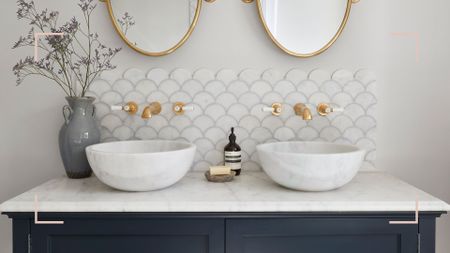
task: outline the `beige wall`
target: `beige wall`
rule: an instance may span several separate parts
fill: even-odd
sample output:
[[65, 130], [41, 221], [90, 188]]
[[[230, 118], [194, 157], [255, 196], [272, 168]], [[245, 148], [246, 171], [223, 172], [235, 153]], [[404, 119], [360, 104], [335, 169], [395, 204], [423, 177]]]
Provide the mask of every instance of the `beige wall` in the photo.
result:
[[[268, 40], [258, 20], [255, 6], [243, 4], [240, 0], [219, 0], [212, 4], [205, 3], [198, 27], [186, 45], [170, 56], [159, 58], [142, 57], [126, 47], [117, 60], [120, 69], [135, 67], [146, 69], [157, 66], [170, 69], [181, 67], [192, 69], [207, 67], [215, 70], [224, 67], [238, 70], [247, 67], [262, 69], [273, 67], [286, 70], [292, 67], [299, 67], [308, 70], [319, 67], [331, 70], [339, 68], [358, 69], [363, 67], [376, 71], [379, 81], [378, 88], [379, 107], [378, 114], [378, 167], [388, 171], [450, 203], [450, 117], [447, 111], [450, 106], [450, 73], [449, 69], [450, 43], [450, 14], [450, 0], [423, 1], [412, 0], [363, 0], [353, 8], [349, 22], [343, 35], [328, 52], [310, 59], [297, 59], [284, 54]], [[10, 49], [16, 38], [27, 30], [23, 23], [15, 20], [15, 0], [6, 0], [1, 2], [0, 15], [2, 30], [0, 67], [2, 81], [0, 92], [0, 202], [12, 197], [51, 178], [64, 174], [57, 147], [57, 132], [63, 121], [60, 110], [64, 102], [63, 95], [46, 80], [37, 78], [28, 80], [23, 86], [16, 87], [11, 70], [19, 55], [32, 54], [32, 50], [14, 51]], [[94, 25], [109, 45], [124, 46], [111, 27], [103, 4], [99, 3]], [[450, 241], [445, 239], [450, 233], [450, 218], [446, 217], [438, 221], [438, 252], [442, 253], [450, 251]], [[0, 252], [11, 253], [11, 222], [5, 217], [0, 217]], [[76, 1], [35, 0], [39, 6], [56, 8], [69, 16], [76, 13]], [[419, 63], [415, 62], [415, 42], [411, 38], [391, 36], [393, 32], [419, 32], [421, 57]]]

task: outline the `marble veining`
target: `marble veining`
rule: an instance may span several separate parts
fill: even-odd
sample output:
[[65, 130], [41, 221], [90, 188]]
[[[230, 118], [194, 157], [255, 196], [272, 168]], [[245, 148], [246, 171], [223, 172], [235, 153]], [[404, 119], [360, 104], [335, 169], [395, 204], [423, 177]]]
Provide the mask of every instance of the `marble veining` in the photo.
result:
[[[376, 95], [376, 78], [370, 70], [351, 71], [342, 69], [332, 72], [319, 69], [305, 71], [298, 69], [282, 72], [272, 69], [261, 71], [250, 69], [239, 71], [224, 69], [217, 71], [202, 69], [194, 71], [183, 69], [167, 70], [158, 68], [148, 70], [130, 69], [123, 73], [118, 71], [104, 72], [101, 78], [93, 83], [88, 95], [96, 97], [97, 118], [101, 127], [102, 138], [104, 142], [121, 140], [148, 139], [182, 140], [194, 143], [197, 147], [193, 170], [198, 171], [205, 171], [212, 165], [223, 164], [223, 149], [226, 144], [230, 127], [235, 127], [239, 145], [242, 147], [243, 170], [260, 170], [256, 146], [262, 143], [285, 141], [322, 141], [355, 145], [367, 151], [362, 168], [374, 169], [376, 146], [375, 134], [376, 126], [375, 108], [377, 103]], [[136, 101], [142, 109], [151, 102], [158, 101], [163, 105], [162, 113], [148, 120], [143, 120], [138, 116], [131, 116], [123, 112], [110, 110], [110, 105], [123, 105], [130, 101]], [[334, 113], [326, 117], [318, 116], [315, 107], [322, 102], [332, 104], [337, 107], [344, 108], [344, 112]], [[308, 122], [295, 115], [293, 107], [297, 103], [306, 103], [313, 113], [313, 120]], [[175, 116], [171, 109], [174, 102], [182, 102], [194, 106], [195, 110], [180, 116]], [[263, 107], [269, 106], [276, 101], [284, 105], [284, 112], [278, 117], [262, 111]]]
[[262, 172], [248, 172], [229, 183], [210, 183], [205, 180], [203, 173], [197, 172], [190, 172], [180, 181], [171, 187], [159, 191], [132, 193], [115, 190], [103, 184], [96, 177], [80, 180], [71, 180], [65, 177], [51, 180], [0, 205], [0, 212], [32, 212], [34, 208], [33, 200], [36, 193], [39, 197], [39, 211], [44, 212], [344, 212], [373, 211], [413, 211], [415, 207], [415, 199], [418, 198], [420, 211], [450, 211], [450, 205], [384, 172], [361, 172], [348, 184], [334, 191], [316, 193], [295, 191], [277, 185]]

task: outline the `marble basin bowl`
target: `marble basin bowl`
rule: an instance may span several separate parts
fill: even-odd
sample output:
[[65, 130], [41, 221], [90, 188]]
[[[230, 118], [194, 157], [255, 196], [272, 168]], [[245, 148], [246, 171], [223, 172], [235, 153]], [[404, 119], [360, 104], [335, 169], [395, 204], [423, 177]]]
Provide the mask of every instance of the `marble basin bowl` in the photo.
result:
[[97, 178], [105, 184], [117, 189], [127, 191], [149, 191], [156, 190], [168, 187], [174, 184], [182, 178], [190, 169], [192, 165], [196, 149], [195, 145], [184, 142], [157, 140], [149, 141], [128, 141], [104, 143], [90, 146], [86, 148], [87, 158]]
[[321, 142], [279, 142], [277, 143], [270, 143], [257, 146], [257, 150], [260, 162], [263, 169], [268, 176], [277, 183], [285, 187], [296, 190], [307, 191], [329, 191], [340, 187], [350, 182], [357, 173], [362, 164], [366, 152], [356, 146]]

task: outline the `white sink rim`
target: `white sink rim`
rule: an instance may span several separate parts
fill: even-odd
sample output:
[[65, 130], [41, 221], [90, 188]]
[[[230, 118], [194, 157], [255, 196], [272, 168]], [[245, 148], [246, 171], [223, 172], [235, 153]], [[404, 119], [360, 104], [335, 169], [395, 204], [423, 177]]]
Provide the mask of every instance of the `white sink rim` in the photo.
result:
[[[353, 153], [364, 152], [366, 151], [354, 145], [346, 144], [341, 144], [329, 142], [317, 141], [319, 142], [311, 141], [286, 141], [284, 142], [276, 142], [268, 143], [257, 145], [257, 149], [264, 151], [269, 151], [278, 154], [298, 156], [298, 155], [319, 156], [339, 156], [344, 154]], [[277, 146], [284, 146], [290, 144], [296, 145], [300, 144], [304, 144], [306, 148], [307, 147], [315, 146], [322, 147], [327, 146], [331, 148], [338, 148], [349, 149], [341, 152], [310, 152], [304, 151], [300, 152], [288, 151], [279, 151], [271, 149], [272, 147]]]
[[[86, 147], [86, 152], [91, 152], [107, 154], [120, 155], [124, 155], [128, 156], [133, 155], [157, 155], [181, 151], [188, 149], [194, 149], [197, 147], [193, 144], [188, 142], [167, 140], [132, 140], [128, 141], [121, 141], [107, 142], [96, 144]], [[131, 149], [135, 144], [144, 146], [150, 143], [156, 144], [160, 143], [164, 143], [172, 145], [179, 145], [181, 146], [174, 149], [163, 150], [159, 151], [142, 151], [134, 152], [128, 151], [102, 150], [100, 149], [109, 147], [114, 149], [116, 145], [126, 146]]]

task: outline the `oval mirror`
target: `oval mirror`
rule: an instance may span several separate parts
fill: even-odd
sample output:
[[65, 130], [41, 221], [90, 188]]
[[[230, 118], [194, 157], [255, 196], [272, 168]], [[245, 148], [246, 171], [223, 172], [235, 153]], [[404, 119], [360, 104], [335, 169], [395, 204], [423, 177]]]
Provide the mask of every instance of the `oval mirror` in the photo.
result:
[[341, 33], [344, 28], [348, 18], [353, 0], [257, 0], [260, 17], [265, 28], [268, 34], [275, 44], [287, 53], [294, 56], [301, 57], [309, 57], [320, 54], [326, 50], [334, 43]]
[[151, 56], [160, 56], [169, 54], [177, 49], [189, 38], [197, 23], [201, 8], [201, 0], [106, 0], [110, 16], [113, 24], [122, 39], [133, 49], [143, 54]]

